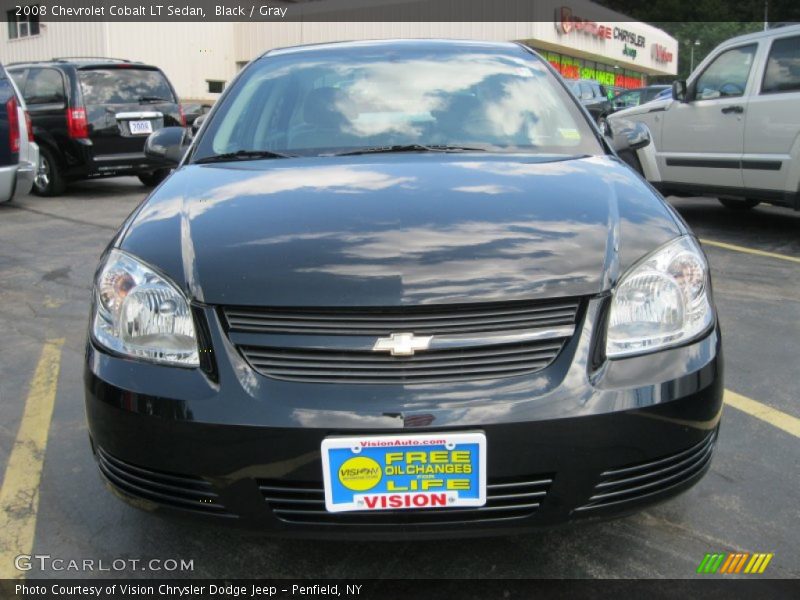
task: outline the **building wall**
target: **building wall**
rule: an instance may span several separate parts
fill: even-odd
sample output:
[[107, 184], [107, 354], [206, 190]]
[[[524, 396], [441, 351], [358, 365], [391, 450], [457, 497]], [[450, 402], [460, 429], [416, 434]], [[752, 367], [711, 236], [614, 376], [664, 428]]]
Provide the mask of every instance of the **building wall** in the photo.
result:
[[3, 29], [3, 41], [0, 47], [0, 61], [4, 63], [37, 60], [48, 60], [55, 57], [90, 56], [122, 58], [157, 65], [166, 73], [182, 99], [214, 99], [220, 95], [207, 92], [207, 79], [230, 81], [236, 71], [233, 39], [234, 23], [156, 22], [49, 22], [41, 25], [41, 33], [35, 36], [9, 40], [7, 31]]
[[107, 56], [106, 41], [106, 23], [96, 22], [53, 22], [40, 24], [41, 33], [36, 36], [8, 40], [8, 33], [4, 22], [2, 33], [2, 46], [0, 46], [0, 60], [4, 63], [38, 60], [48, 60], [55, 57], [72, 56]]
[[220, 95], [208, 92], [207, 79], [230, 82], [236, 71], [233, 37], [234, 23], [158, 22], [108, 22], [108, 51], [110, 56], [125, 58], [159, 66], [167, 75], [182, 99], [214, 99]]

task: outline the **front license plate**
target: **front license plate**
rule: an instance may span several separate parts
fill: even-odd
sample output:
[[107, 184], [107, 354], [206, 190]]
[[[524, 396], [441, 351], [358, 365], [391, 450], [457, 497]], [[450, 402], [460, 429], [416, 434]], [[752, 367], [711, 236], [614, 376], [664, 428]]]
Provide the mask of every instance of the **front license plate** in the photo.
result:
[[486, 502], [486, 438], [482, 432], [464, 433], [335, 437], [324, 439], [321, 446], [326, 507], [329, 512], [457, 508], [483, 506]]
[[135, 135], [148, 134], [153, 133], [152, 123], [148, 120], [138, 120], [136, 121], [129, 121], [129, 127], [131, 134]]

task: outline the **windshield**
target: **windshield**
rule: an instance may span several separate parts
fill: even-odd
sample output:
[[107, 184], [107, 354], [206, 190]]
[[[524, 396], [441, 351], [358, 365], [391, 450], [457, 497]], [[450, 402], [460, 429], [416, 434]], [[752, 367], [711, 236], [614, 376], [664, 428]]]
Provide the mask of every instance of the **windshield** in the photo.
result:
[[341, 50], [295, 52], [262, 58], [243, 72], [198, 144], [194, 160], [227, 153], [269, 151], [292, 155], [322, 155], [398, 146], [452, 147], [498, 151], [569, 155], [599, 154], [603, 151], [585, 117], [543, 62], [522, 49], [432, 45], [414, 49], [411, 45], [381, 47], [365, 45]]
[[85, 104], [89, 105], [106, 104], [137, 104], [141, 102], [161, 100], [168, 102], [175, 102], [172, 91], [164, 75], [159, 70], [130, 68], [120, 68], [80, 70], [79, 77], [84, 98]]

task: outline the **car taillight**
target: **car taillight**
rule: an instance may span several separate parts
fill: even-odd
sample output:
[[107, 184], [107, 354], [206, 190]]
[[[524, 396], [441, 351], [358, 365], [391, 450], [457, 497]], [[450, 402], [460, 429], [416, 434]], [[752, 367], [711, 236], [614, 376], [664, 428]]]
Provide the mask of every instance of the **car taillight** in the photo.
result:
[[88, 124], [86, 112], [85, 108], [67, 108], [67, 124], [69, 137], [73, 139], [86, 138], [88, 137]]
[[18, 153], [20, 149], [20, 127], [17, 109], [17, 101], [15, 97], [13, 97], [6, 102], [6, 107], [9, 125], [9, 144], [12, 153]]
[[34, 139], [32, 123], [31, 117], [27, 111], [25, 111], [25, 117], [28, 140], [32, 142]]
[[180, 121], [182, 127], [186, 127], [187, 124], [186, 121], [185, 113], [180, 105], [178, 105], [178, 106]]

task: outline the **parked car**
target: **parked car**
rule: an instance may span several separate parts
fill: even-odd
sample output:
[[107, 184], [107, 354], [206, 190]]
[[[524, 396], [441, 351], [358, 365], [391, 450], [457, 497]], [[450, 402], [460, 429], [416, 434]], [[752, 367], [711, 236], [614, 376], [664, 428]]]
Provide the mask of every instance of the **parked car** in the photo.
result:
[[60, 195], [70, 181], [102, 176], [135, 175], [147, 186], [157, 185], [169, 172], [163, 164], [145, 157], [143, 149], [148, 134], [162, 127], [186, 125], [174, 89], [162, 71], [158, 67], [123, 60], [103, 58], [61, 58], [48, 61], [13, 64], [9, 69], [24, 97], [33, 123], [33, 132], [41, 154], [41, 169], [34, 185], [34, 192], [44, 196]]
[[658, 93], [651, 101], [656, 101], [668, 99], [673, 99], [673, 94], [672, 87], [670, 86]]
[[570, 88], [581, 103], [585, 106], [602, 130], [607, 117], [613, 112], [614, 108], [612, 103], [609, 99], [609, 95], [605, 87], [597, 82], [592, 80], [576, 80], [570, 82]]
[[[618, 158], [552, 66], [524, 44], [437, 40], [334, 43], [271, 51], [249, 64], [226, 90], [187, 150], [187, 130], [171, 126], [152, 133], [145, 149], [150, 156], [174, 160], [177, 168], [124, 224], [101, 258], [96, 277], [85, 368], [85, 398], [92, 448], [107, 484], [137, 507], [220, 519], [285, 535], [428, 538], [508, 532], [584, 517], [626, 513], [686, 490], [705, 474], [715, 445], [723, 392], [720, 340], [706, 258], [688, 227], [654, 190]], [[634, 125], [624, 139], [614, 130], [614, 145], [647, 144], [646, 128]]]
[[794, 25], [742, 36], [726, 41], [711, 52], [686, 81], [674, 83], [672, 98], [621, 111], [610, 117], [639, 122], [649, 127], [654, 144], [637, 152], [644, 176], [665, 194], [717, 197], [726, 208], [750, 209], [763, 202], [800, 210], [800, 74], [796, 66], [800, 60], [800, 26]]
[[637, 106], [654, 100], [660, 93], [670, 91], [671, 85], [652, 85], [646, 87], [631, 89], [623, 92], [614, 97], [613, 101], [613, 106], [615, 110], [619, 110]]
[[30, 118], [27, 113], [24, 101], [16, 88], [13, 80], [0, 63], [0, 202], [10, 201], [17, 193], [26, 193], [30, 190], [37, 172], [39, 163], [38, 147], [33, 140]]
[[181, 108], [183, 112], [187, 126], [192, 126], [197, 118], [210, 112], [213, 104], [205, 103], [190, 102], [188, 103], [181, 103]]

